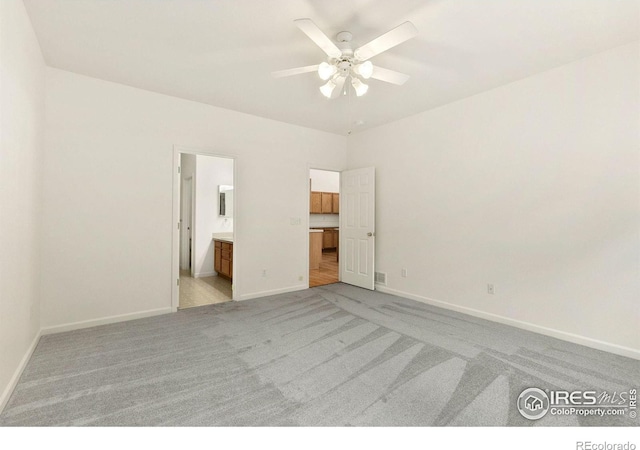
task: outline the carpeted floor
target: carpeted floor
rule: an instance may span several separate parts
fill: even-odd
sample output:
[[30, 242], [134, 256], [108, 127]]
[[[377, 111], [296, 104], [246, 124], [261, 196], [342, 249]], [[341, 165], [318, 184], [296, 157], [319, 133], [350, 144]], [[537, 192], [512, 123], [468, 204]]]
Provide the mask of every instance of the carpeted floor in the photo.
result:
[[337, 284], [294, 293], [241, 302], [232, 302], [183, 310], [178, 313], [43, 337], [0, 419], [0, 425], [155, 425], [203, 426], [224, 425], [344, 425], [435, 426], [480, 425], [553, 426], [592, 425], [638, 425], [639, 421], [624, 417], [547, 416], [537, 421], [526, 420], [516, 410], [516, 398], [527, 387], [547, 389], [626, 391], [640, 386], [640, 362], [396, 297]]

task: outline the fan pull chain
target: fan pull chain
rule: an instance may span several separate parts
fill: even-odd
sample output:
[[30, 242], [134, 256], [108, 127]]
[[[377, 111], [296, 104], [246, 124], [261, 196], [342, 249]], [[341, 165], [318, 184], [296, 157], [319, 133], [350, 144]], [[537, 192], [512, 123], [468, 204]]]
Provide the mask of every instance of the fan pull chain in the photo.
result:
[[348, 89], [347, 84], [346, 82], [345, 85], [345, 96], [346, 94], [348, 98], [347, 101], [347, 119], [348, 127], [347, 134], [351, 136], [352, 130], [353, 119], [352, 110], [352, 106], [351, 102], [352, 96], [351, 89]]

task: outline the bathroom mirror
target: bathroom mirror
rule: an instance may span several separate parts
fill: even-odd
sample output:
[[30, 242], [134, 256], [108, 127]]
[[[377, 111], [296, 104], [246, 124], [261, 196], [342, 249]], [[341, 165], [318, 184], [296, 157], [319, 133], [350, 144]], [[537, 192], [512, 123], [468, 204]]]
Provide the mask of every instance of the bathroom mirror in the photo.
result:
[[227, 185], [219, 185], [219, 216], [227, 218], [233, 218], [233, 186]]

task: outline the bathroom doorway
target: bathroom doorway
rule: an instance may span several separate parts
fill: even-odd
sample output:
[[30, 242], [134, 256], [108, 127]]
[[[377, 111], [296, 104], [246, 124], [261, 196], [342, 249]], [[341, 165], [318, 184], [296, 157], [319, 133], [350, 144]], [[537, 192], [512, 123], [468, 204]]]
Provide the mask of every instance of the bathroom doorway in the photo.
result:
[[[172, 303], [176, 309], [182, 309], [225, 302], [232, 300], [233, 294], [234, 218], [233, 214], [235, 202], [234, 190], [235, 162], [233, 158], [215, 156], [187, 151], [179, 151], [177, 155], [177, 178], [174, 182], [174, 218], [177, 212], [178, 245], [174, 263], [177, 267], [177, 276]], [[179, 202], [175, 206], [175, 196]]]

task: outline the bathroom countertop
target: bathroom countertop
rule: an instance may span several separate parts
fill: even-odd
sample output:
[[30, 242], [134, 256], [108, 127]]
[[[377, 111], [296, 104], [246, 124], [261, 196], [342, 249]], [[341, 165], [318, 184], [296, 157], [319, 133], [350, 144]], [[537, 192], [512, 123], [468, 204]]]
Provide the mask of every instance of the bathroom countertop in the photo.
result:
[[233, 233], [213, 233], [212, 235], [212, 239], [225, 242], [232, 243], [234, 242]]

